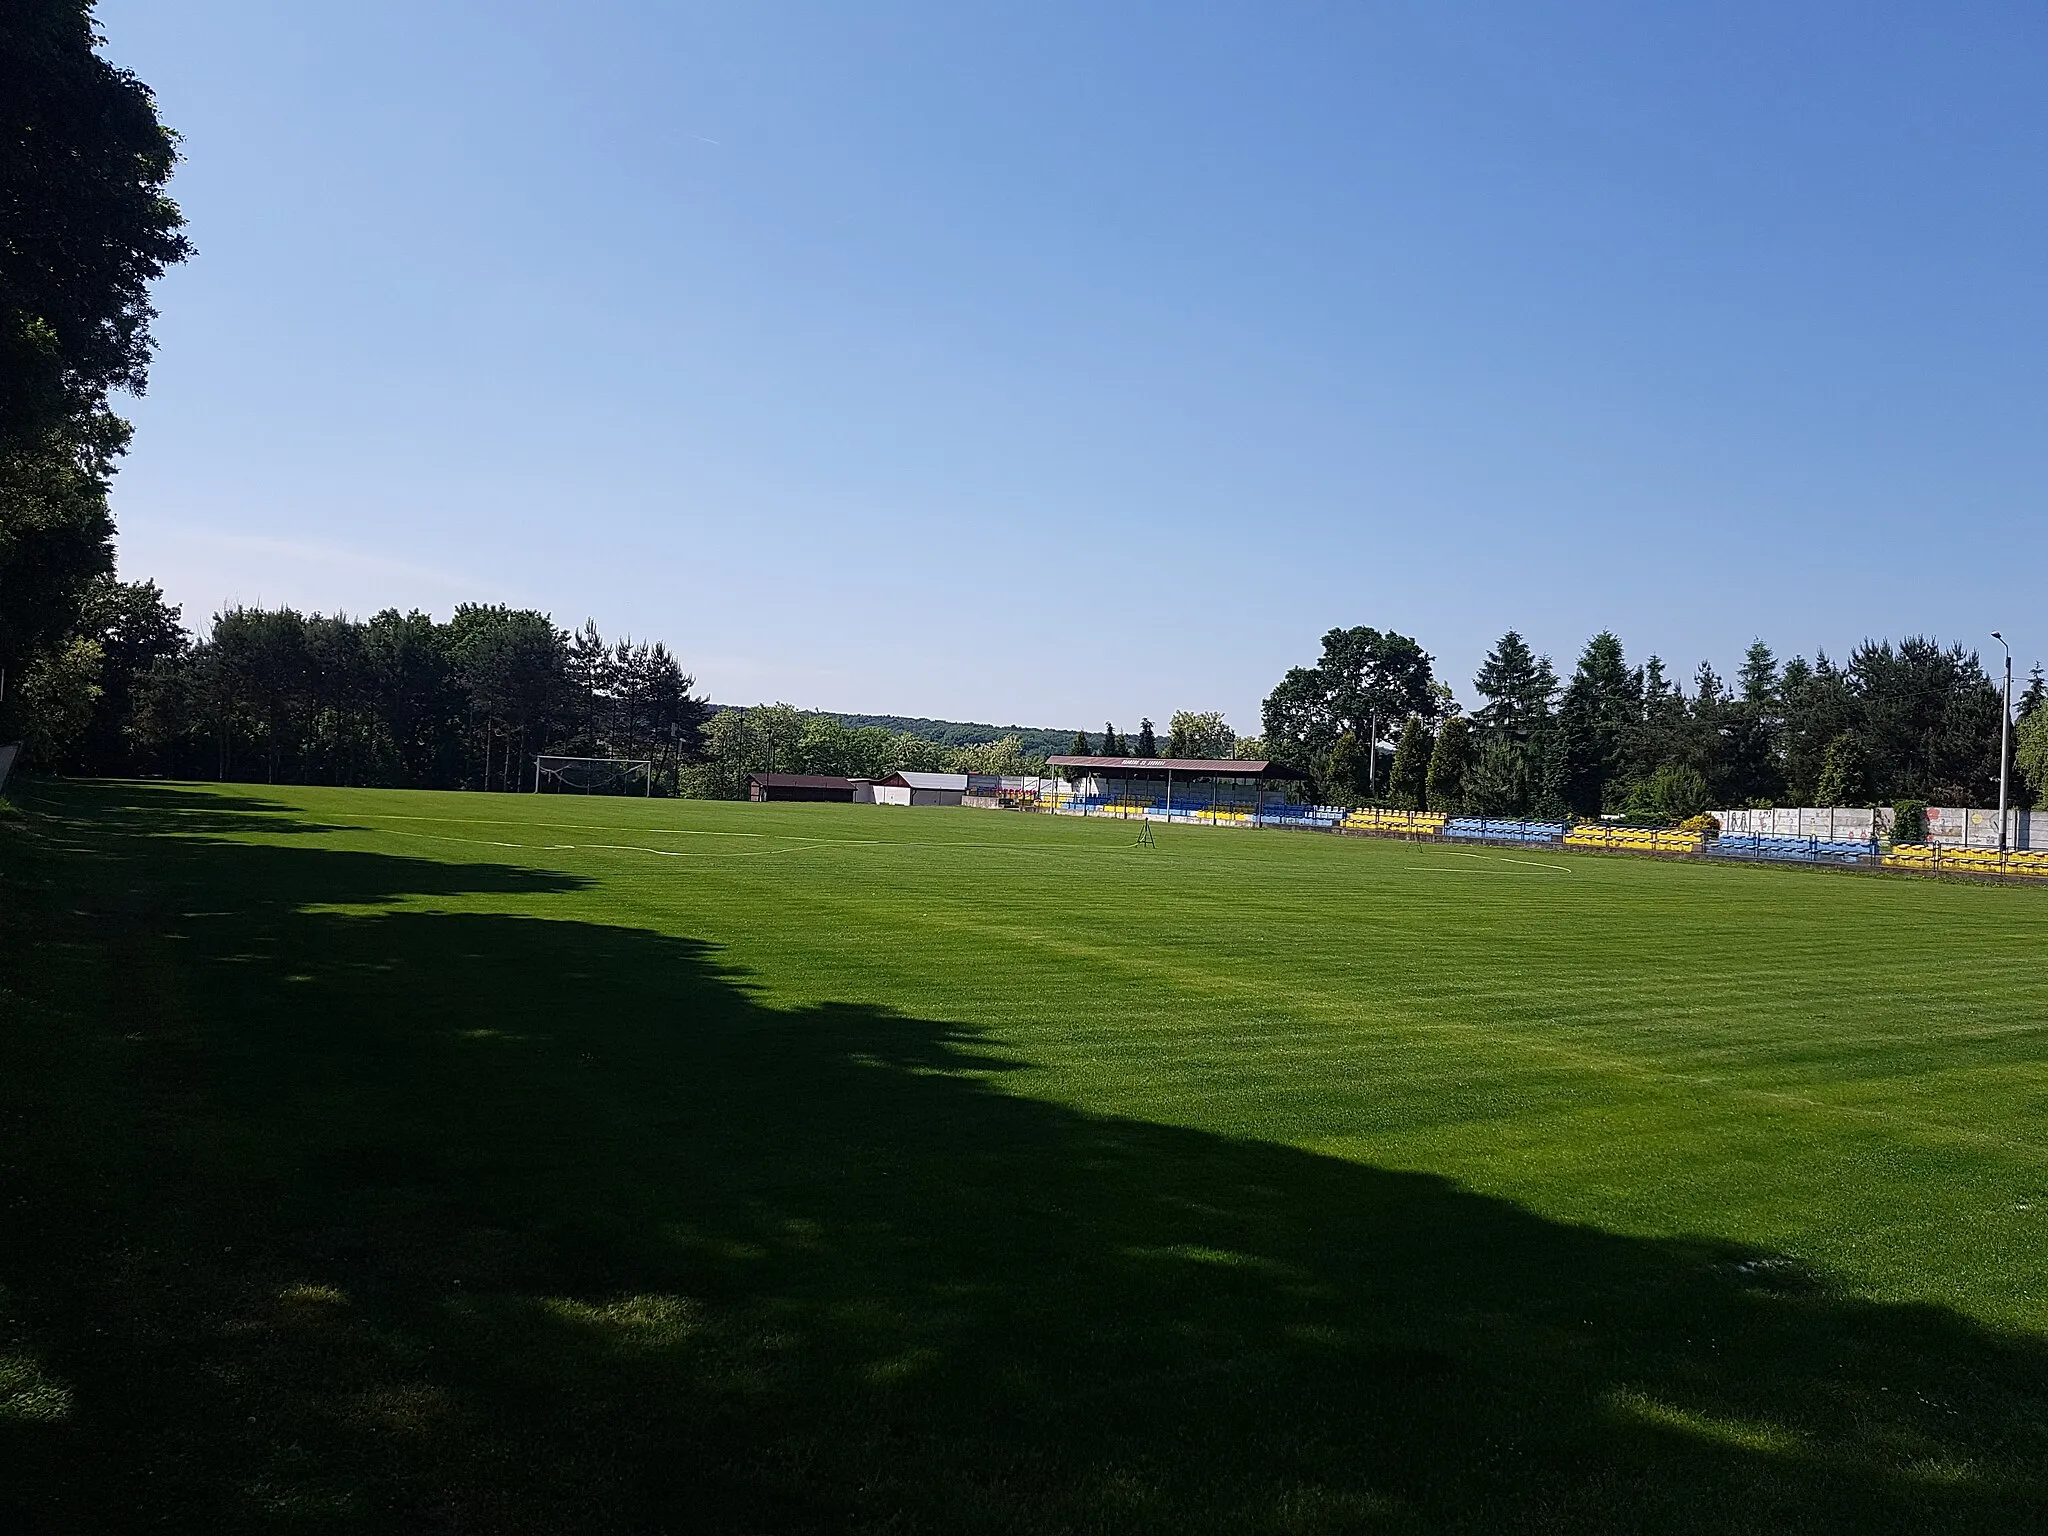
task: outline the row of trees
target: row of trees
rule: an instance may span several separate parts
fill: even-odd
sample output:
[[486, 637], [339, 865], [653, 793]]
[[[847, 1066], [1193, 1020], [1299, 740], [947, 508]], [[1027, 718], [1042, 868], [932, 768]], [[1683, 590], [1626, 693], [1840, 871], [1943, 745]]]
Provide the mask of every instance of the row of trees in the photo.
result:
[[28, 680], [27, 747], [39, 765], [83, 771], [359, 785], [518, 788], [537, 752], [653, 759], [658, 780], [673, 790], [695, 755], [708, 706], [664, 644], [605, 640], [593, 622], [566, 633], [543, 614], [493, 605], [463, 605], [445, 624], [424, 613], [387, 610], [367, 620], [278, 609], [229, 608], [194, 642], [151, 583], [123, 584], [103, 576], [89, 588], [59, 669], [42, 668]]
[[718, 709], [704, 730], [702, 762], [684, 777], [685, 792], [708, 798], [743, 798], [747, 793], [747, 775], [758, 772], [816, 774], [876, 779], [901, 771], [1036, 775], [1045, 772], [1045, 759], [1028, 755], [1020, 736], [1010, 734], [985, 742], [953, 747], [914, 733], [877, 726], [850, 726], [833, 714], [800, 711], [785, 703], [753, 707]]
[[1168, 738], [1162, 751], [1153, 720], [1144, 718], [1135, 737], [1126, 739], [1111, 722], [1105, 724], [1099, 744], [1092, 743], [1087, 732], [1077, 732], [1069, 750], [1075, 756], [1199, 759], [1251, 758], [1259, 756], [1262, 744], [1259, 738], [1238, 738], [1220, 712], [1175, 711], [1170, 717]]
[[[78, 0], [28, 0], [0, 7], [0, 56], [14, 65], [0, 103], [0, 138], [21, 150], [0, 160], [0, 742], [20, 736], [40, 766], [363, 783], [511, 787], [535, 751], [656, 758], [665, 783], [687, 792], [739, 794], [748, 771], [783, 769], [877, 776], [901, 768], [1031, 772], [1017, 737], [947, 749], [917, 735], [774, 707], [712, 714], [674, 658], [660, 644], [607, 643], [592, 625], [566, 634], [541, 613], [469, 604], [447, 621], [389, 610], [365, 621], [285, 610], [229, 609], [195, 642], [153, 584], [116, 582], [107, 486], [130, 430], [108, 405], [112, 391], [142, 392], [152, 353], [150, 283], [192, 252], [167, 187], [177, 152], [146, 85], [102, 59], [89, 7]], [[1483, 703], [1464, 714], [1415, 639], [1362, 626], [1329, 631], [1316, 664], [1290, 670], [1264, 703], [1263, 739], [1237, 740], [1217, 714], [1174, 714], [1164, 752], [1175, 757], [1270, 756], [1308, 769], [1323, 797], [1503, 813], [1681, 815], [1711, 803], [1989, 802], [2000, 774], [2001, 696], [1975, 653], [1920, 638], [1858, 645], [1845, 662], [1790, 660], [1755, 643], [1731, 685], [1703, 663], [1686, 690], [1655, 655], [1632, 667], [1611, 632], [1593, 637], [1567, 680], [1512, 631], [1495, 646], [1474, 682]], [[2038, 668], [2020, 702], [2015, 762], [2021, 799], [2048, 796], [2048, 711]], [[1149, 719], [1130, 742], [1106, 725], [1102, 755], [1155, 755], [1161, 746]]]
[[[1568, 680], [1512, 630], [1495, 645], [1474, 679], [1481, 703], [1467, 715], [1433, 672], [1433, 660], [1411, 638], [1364, 627], [1329, 631], [1316, 664], [1290, 670], [1264, 702], [1265, 747], [1276, 757], [1308, 771], [1329, 800], [1506, 815], [1624, 814], [1653, 820], [1678, 819], [1712, 806], [1887, 803], [1907, 799], [1971, 806], [1994, 802], [1999, 781], [2002, 693], [1975, 653], [1920, 637], [1862, 643], [1840, 665], [1823, 654], [1784, 662], [1761, 640], [1752, 644], [1732, 685], [1702, 662], [1687, 692], [1655, 654], [1631, 667], [1618, 637], [1605, 631], [1589, 640]], [[2015, 800], [2048, 795], [2048, 689], [2038, 666], [2016, 705]]]
[[[75, 771], [421, 787], [520, 788], [536, 752], [653, 759], [658, 786], [669, 793], [741, 797], [753, 771], [880, 777], [901, 770], [1036, 774], [1046, 770], [1014, 734], [962, 747], [781, 705], [713, 710], [664, 644], [606, 640], [592, 621], [570, 633], [535, 611], [465, 604], [446, 622], [390, 609], [365, 620], [280, 609], [230, 608], [195, 641], [155, 586], [99, 576], [85, 585], [72, 626], [13, 690], [33, 763]], [[1109, 723], [1099, 743], [1077, 732], [1074, 755], [1274, 758], [1308, 770], [1322, 799], [1505, 815], [1621, 814], [1666, 821], [1719, 804], [1991, 803], [1998, 783], [2001, 693], [1974, 653], [1921, 638], [1862, 644], [1840, 665], [1823, 655], [1782, 664], [1761, 640], [1751, 646], [1732, 686], [1702, 663], [1687, 691], [1654, 655], [1631, 667], [1617, 637], [1604, 631], [1587, 643], [1569, 679], [1511, 630], [1491, 650], [1473, 682], [1481, 703], [1465, 714], [1414, 639], [1365, 627], [1330, 631], [1315, 665], [1291, 669], [1264, 703], [1264, 737], [1238, 739], [1217, 712], [1176, 711], [1164, 742], [1148, 718], [1129, 741]], [[2013, 791], [2022, 806], [2048, 794], [2048, 687], [2037, 667], [2016, 707]]]
[[[68, 644], [28, 681], [27, 748], [33, 765], [66, 771], [328, 784], [514, 790], [530, 785], [535, 754], [651, 759], [657, 792], [743, 799], [751, 772], [795, 772], [879, 778], [899, 770], [1023, 774], [1046, 771], [1015, 734], [962, 746], [779, 704], [718, 710], [693, 692], [694, 682], [662, 643], [608, 642], [592, 621], [573, 633], [559, 629], [544, 613], [465, 604], [445, 624], [424, 613], [387, 610], [366, 620], [277, 609], [229, 608], [195, 641], [154, 583], [122, 583], [103, 576], [89, 586]], [[1220, 716], [1187, 716], [1189, 724], [1220, 727]]]
[[[749, 773], [782, 772], [881, 778], [900, 770], [1043, 776], [1047, 760], [1028, 751], [1019, 735], [1006, 734], [989, 741], [952, 747], [915, 733], [876, 726], [850, 726], [835, 715], [799, 711], [784, 703], [747, 709], [718, 709], [703, 733], [703, 762], [683, 776], [686, 792], [709, 797], [743, 797]], [[1261, 745], [1259, 738], [1237, 738], [1219, 712], [1174, 712], [1163, 744], [1150, 718], [1129, 741], [1108, 723], [1098, 744], [1085, 731], [1074, 735], [1072, 755], [1202, 758], [1256, 757]]]

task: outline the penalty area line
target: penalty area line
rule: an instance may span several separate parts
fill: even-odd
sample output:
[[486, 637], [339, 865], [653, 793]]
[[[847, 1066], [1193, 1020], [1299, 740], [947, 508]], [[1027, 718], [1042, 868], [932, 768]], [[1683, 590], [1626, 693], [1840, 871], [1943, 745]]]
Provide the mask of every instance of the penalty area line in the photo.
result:
[[[1469, 853], [1457, 850], [1448, 850], [1450, 856], [1467, 858], [1483, 862], [1499, 862], [1569, 874], [1573, 872], [1570, 866], [1514, 858], [1498, 855], [1488, 856]], [[1424, 866], [1413, 866], [1419, 868]]]

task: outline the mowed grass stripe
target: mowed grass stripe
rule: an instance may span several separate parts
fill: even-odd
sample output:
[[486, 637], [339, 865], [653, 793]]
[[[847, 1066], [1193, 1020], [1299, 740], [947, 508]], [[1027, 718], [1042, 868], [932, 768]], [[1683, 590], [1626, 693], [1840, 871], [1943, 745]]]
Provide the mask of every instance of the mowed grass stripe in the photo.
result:
[[[1003, 946], [1039, 949], [1064, 967], [1082, 963], [1172, 995], [1145, 1014], [1120, 1014], [1113, 1031], [1138, 1086], [1161, 1090], [1205, 1078], [1222, 1067], [1263, 1090], [1297, 1085], [1336, 1066], [1368, 1070], [1391, 1049], [1387, 1033], [1483, 1032], [1487, 1047], [1517, 1049], [1521, 1059], [1493, 1070], [1501, 1080], [1524, 1079], [1540, 1057], [1569, 1072], [1666, 1081], [1689, 1089], [1773, 1098], [1798, 1109], [1898, 1121], [1920, 1132], [1993, 1143], [2039, 1156], [2046, 1149], [2039, 1140], [2023, 1140], [1865, 1103], [1845, 1103], [1809, 1092], [1757, 1087], [1734, 1079], [1736, 1068], [1776, 1072], [1780, 1063], [1755, 1061], [1757, 1041], [1698, 1048], [1715, 1059], [1712, 1074], [1687, 1061], [1686, 1052], [1660, 1062], [1504, 1026], [1498, 1009], [1483, 1023], [1442, 1014], [1445, 1003], [1487, 1003], [1517, 994], [1470, 990], [1429, 1010], [1361, 1003], [1359, 995], [1333, 987], [1290, 986], [1283, 1004], [1272, 1002], [1270, 981], [1236, 975], [1180, 949], [1110, 944], [1023, 926], [1011, 919], [970, 917], [957, 908], [900, 910], [891, 917], [894, 930], [942, 931]], [[1635, 1027], [1640, 1015], [1668, 1005], [1695, 1016], [1674, 1018], [1663, 1029], [1672, 1036], [1692, 1036], [1712, 1011], [1740, 1020], [1748, 1005], [1725, 995], [1711, 1009], [1692, 1004], [1700, 983], [1689, 977], [1663, 986], [1581, 983], [1571, 997], [1575, 1020]], [[1200, 1005], [1234, 999], [1241, 1007], [1262, 999], [1257, 1027], [1233, 1024], [1225, 1046], [1205, 1052], [1186, 1049], [1187, 1039], [1213, 1035], [1214, 1021], [1200, 1014]], [[805, 903], [854, 927], [866, 915], [847, 903], [807, 893]], [[1406, 1077], [1427, 1071], [1425, 1048], [1412, 1038], [1400, 1068]], [[1470, 1085], [1470, 1040], [1459, 1040], [1451, 1056]], [[1192, 1007], [1202, 1022], [1188, 1029], [1175, 1024]], [[1375, 1027], [1371, 1036], [1341, 1038], [1363, 1022]], [[2000, 1033], [2039, 1033], [2040, 1025], [2015, 1025]], [[1275, 1028], [1276, 1013], [1296, 1020], [1292, 1028]], [[1553, 1022], [1568, 1016], [1556, 1008], [1546, 1015]], [[1787, 1030], [1787, 1041], [1808, 1040]]]
[[11, 1204], [0, 1200], [0, 1357], [27, 1359], [91, 1410], [76, 1433], [39, 1442], [0, 1500], [87, 1487], [117, 1516], [174, 1490], [212, 1528], [259, 1527], [286, 1504], [320, 1528], [665, 1529], [682, 1509], [708, 1528], [927, 1530], [2031, 1530], [2048, 1517], [2048, 1369], [2041, 1113], [2048, 1095], [2048, 893], [1569, 854], [1548, 858], [1321, 836], [1170, 828], [1139, 849], [1133, 825], [961, 812], [188, 786], [39, 786], [24, 892], [0, 923], [36, 925], [7, 1048]]

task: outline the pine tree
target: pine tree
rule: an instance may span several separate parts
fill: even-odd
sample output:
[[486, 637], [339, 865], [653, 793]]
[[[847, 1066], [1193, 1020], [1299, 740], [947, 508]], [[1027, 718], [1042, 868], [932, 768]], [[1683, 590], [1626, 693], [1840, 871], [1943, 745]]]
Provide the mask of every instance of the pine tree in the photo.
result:
[[1704, 761], [1716, 791], [1728, 805], [1776, 800], [1785, 785], [1781, 745], [1784, 722], [1783, 692], [1775, 657], [1769, 646], [1759, 639], [1750, 645], [1738, 675], [1740, 697], [1722, 710], [1716, 742], [1719, 750]]
[[1113, 723], [1106, 722], [1104, 728], [1101, 755], [1105, 757], [1123, 757], [1129, 755], [1126, 743], [1117, 733]]
[[1653, 654], [1647, 659], [1642, 670], [1642, 723], [1632, 765], [1632, 777], [1639, 781], [1647, 780], [1661, 764], [1685, 760], [1688, 756], [1686, 700], [1682, 688], [1670, 681], [1661, 658]]
[[1557, 709], [1558, 751], [1554, 769], [1557, 791], [1573, 812], [1590, 815], [1600, 811], [1612, 788], [1616, 790], [1641, 733], [1643, 677], [1627, 668], [1620, 641], [1605, 630], [1589, 641]]
[[1482, 738], [1464, 776], [1461, 788], [1461, 808], [1472, 815], [1521, 817], [1529, 814], [1539, 796], [1538, 786], [1532, 782], [1529, 771], [1531, 759], [1517, 749], [1512, 741], [1502, 735]]
[[1853, 734], [1845, 732], [1834, 739], [1825, 750], [1815, 793], [1816, 804], [1831, 807], [1853, 804], [1860, 800], [1865, 776], [1865, 759], [1862, 745]]
[[1820, 651], [1811, 665], [1797, 657], [1785, 667], [1780, 687], [1784, 711], [1780, 734], [1780, 757], [1790, 803], [1809, 805], [1829, 804], [1819, 795], [1819, 783], [1829, 745], [1862, 723], [1862, 706], [1841, 669]]
[[2048, 681], [2044, 681], [2043, 667], [2037, 662], [2031, 670], [2027, 686], [2016, 702], [2017, 719], [2024, 720], [2048, 702]]
[[1367, 800], [1372, 792], [1365, 742], [1357, 731], [1346, 731], [1340, 735], [1330, 755], [1320, 787], [1325, 800], [1355, 806]]
[[1778, 702], [1779, 679], [1775, 655], [1769, 646], [1758, 637], [1747, 649], [1744, 662], [1738, 674], [1741, 697], [1745, 703], [1762, 707], [1774, 706]]
[[1454, 813], [1461, 808], [1464, 781], [1470, 747], [1469, 724], [1465, 717], [1454, 714], [1438, 730], [1428, 763], [1425, 784], [1425, 808], [1433, 812]]
[[1420, 719], [1412, 714], [1406, 721], [1397, 742], [1388, 777], [1389, 799], [1396, 808], [1421, 811], [1426, 795], [1427, 777], [1434, 741]]
[[[1085, 731], [1077, 731], [1070, 748], [1070, 755], [1077, 757], [1089, 757], [1093, 754], [1089, 736]], [[1062, 770], [1062, 774], [1069, 784], [1078, 783], [1085, 771], [1079, 767], [1069, 766]]]
[[1558, 686], [1555, 671], [1547, 657], [1536, 657], [1518, 632], [1510, 630], [1503, 636], [1483, 662], [1475, 678], [1475, 688], [1489, 702], [1475, 713], [1475, 723], [1490, 735], [1501, 735], [1526, 745], [1549, 717]]
[[[1488, 701], [1474, 712], [1467, 776], [1485, 764], [1486, 814], [1527, 814], [1538, 787], [1555, 775], [1550, 761], [1555, 741], [1553, 706], [1557, 691], [1557, 676], [1549, 658], [1536, 655], [1517, 631], [1509, 630], [1496, 644], [1475, 675], [1475, 688]], [[1465, 798], [1473, 798], [1469, 782]]]
[[1158, 752], [1154, 724], [1149, 718], [1142, 718], [1134, 756], [1149, 759], [1158, 757]]

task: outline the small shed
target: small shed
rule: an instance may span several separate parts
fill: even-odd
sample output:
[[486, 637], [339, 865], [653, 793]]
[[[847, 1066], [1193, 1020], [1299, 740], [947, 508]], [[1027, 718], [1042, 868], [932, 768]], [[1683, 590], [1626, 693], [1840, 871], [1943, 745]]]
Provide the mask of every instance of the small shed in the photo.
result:
[[904, 771], [889, 776], [876, 782], [873, 791], [875, 803], [909, 806], [959, 806], [968, 787], [968, 776], [960, 773], [940, 773]]
[[798, 801], [851, 803], [857, 797], [855, 780], [837, 776], [761, 773], [749, 774], [749, 798], [755, 802], [778, 801]]

